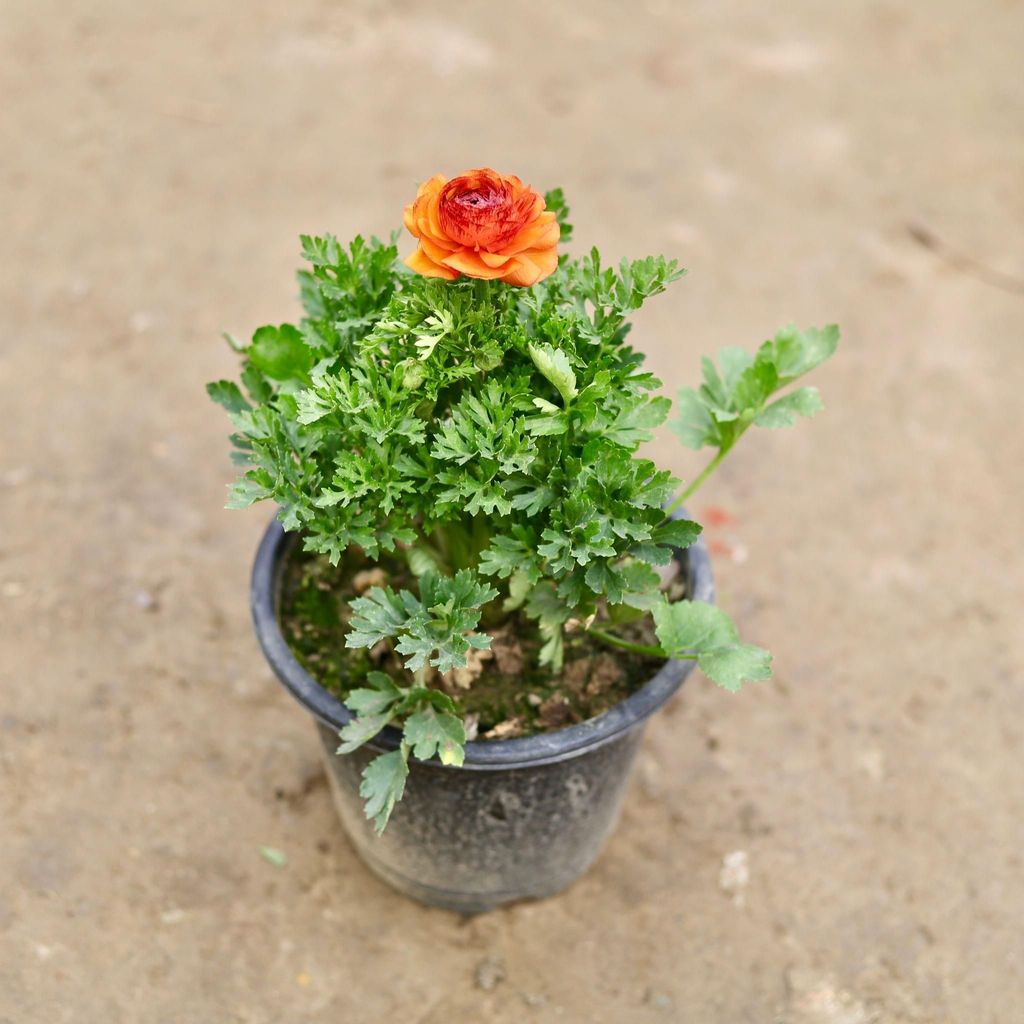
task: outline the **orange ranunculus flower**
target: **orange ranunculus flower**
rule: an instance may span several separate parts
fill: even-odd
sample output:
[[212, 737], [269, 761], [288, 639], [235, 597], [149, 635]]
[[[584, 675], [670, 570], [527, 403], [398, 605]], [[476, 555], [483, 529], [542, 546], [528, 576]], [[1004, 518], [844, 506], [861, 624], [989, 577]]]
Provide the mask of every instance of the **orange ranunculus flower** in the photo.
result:
[[472, 278], [500, 280], [511, 285], [530, 286], [551, 274], [557, 268], [557, 245], [561, 231], [554, 212], [546, 210], [544, 198], [514, 176], [502, 175], [488, 168], [470, 170], [448, 181], [439, 173], [420, 186], [415, 200], [404, 209], [404, 224], [418, 240], [418, 248], [404, 262], [421, 275], [455, 279], [461, 274]]

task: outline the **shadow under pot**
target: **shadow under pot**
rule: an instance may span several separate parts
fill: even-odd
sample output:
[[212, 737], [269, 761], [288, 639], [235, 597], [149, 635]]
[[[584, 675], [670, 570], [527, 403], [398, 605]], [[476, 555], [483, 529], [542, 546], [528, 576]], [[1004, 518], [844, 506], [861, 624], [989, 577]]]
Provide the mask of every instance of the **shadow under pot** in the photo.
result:
[[[410, 759], [404, 797], [395, 807], [384, 835], [378, 836], [364, 814], [359, 789], [362, 770], [378, 754], [399, 748], [400, 731], [390, 726], [355, 753], [337, 756], [338, 733], [353, 717], [338, 698], [320, 686], [298, 662], [281, 633], [278, 616], [282, 572], [293, 539], [276, 520], [268, 527], [257, 552], [252, 576], [251, 601], [256, 634], [274, 674], [316, 720], [334, 801], [347, 835], [367, 867], [397, 890], [426, 904], [466, 913], [483, 912], [512, 901], [552, 896], [575, 882], [595, 860], [616, 825], [623, 796], [647, 721], [676, 692], [693, 668], [693, 661], [668, 660], [648, 682], [604, 714], [558, 731], [520, 738], [466, 742], [464, 765], [456, 767]], [[699, 542], [674, 554], [689, 598], [711, 602], [715, 594], [707, 548]]]

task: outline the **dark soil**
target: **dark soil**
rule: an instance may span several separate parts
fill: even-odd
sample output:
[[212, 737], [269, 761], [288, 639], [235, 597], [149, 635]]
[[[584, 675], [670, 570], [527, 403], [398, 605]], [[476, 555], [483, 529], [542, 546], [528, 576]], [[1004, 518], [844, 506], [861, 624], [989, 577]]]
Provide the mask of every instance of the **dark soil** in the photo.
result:
[[[534, 623], [518, 612], [502, 614], [498, 603], [496, 615], [487, 615], [481, 629], [493, 638], [490, 652], [470, 652], [470, 666], [442, 677], [436, 671], [428, 683], [451, 694], [466, 717], [468, 737], [499, 739], [556, 730], [601, 714], [633, 693], [657, 672], [659, 659], [608, 648], [583, 632], [567, 634], [564, 668], [557, 677], [537, 664], [541, 640]], [[321, 686], [343, 698], [349, 690], [364, 684], [367, 672], [378, 669], [391, 673], [397, 680], [412, 680], [386, 642], [371, 650], [345, 648], [345, 637], [349, 630], [349, 601], [374, 585], [415, 590], [415, 581], [404, 562], [394, 557], [373, 563], [358, 552], [350, 552], [338, 567], [332, 567], [326, 557], [307, 553], [295, 545], [285, 557], [279, 607], [283, 633], [299, 661]], [[655, 643], [649, 617], [627, 627], [617, 627], [617, 633], [639, 643]]]

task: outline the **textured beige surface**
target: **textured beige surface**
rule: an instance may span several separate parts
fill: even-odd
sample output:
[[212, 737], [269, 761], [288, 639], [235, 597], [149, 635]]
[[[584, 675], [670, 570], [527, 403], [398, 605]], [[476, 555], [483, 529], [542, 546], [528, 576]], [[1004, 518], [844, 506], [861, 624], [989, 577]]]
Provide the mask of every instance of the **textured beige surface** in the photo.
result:
[[[1024, 1020], [1024, 821], [1021, 532], [1024, 269], [1024, 8], [1009, 0], [909, 2], [392, 3], [4, 2], [0, 4], [0, 659], [0, 1021], [6, 1024], [570, 1021], [786, 1024], [1009, 1024]], [[726, 344], [754, 344], [781, 322], [841, 322], [842, 354], [819, 375], [828, 413], [795, 431], [751, 437], [701, 497], [736, 519], [715, 531], [721, 598], [751, 637], [775, 649], [778, 680], [733, 698], [699, 679], [652, 725], [623, 824], [594, 871], [564, 897], [467, 921], [396, 898], [357, 863], [334, 820], [309, 723], [271, 680], [252, 639], [246, 604], [248, 564], [267, 511], [221, 512], [228, 469], [224, 419], [202, 396], [203, 381], [234, 369], [217, 333], [295, 317], [296, 234], [312, 230], [387, 232], [421, 177], [484, 163], [569, 191], [579, 247], [598, 242], [608, 256], [676, 253], [693, 272], [642, 316], [636, 336], [669, 386], [693, 379], [699, 353]], [[998, 280], [914, 239], [910, 224], [1009, 277]], [[683, 476], [701, 464], [665, 435], [654, 453]], [[261, 844], [287, 852], [284, 869], [260, 858]]]

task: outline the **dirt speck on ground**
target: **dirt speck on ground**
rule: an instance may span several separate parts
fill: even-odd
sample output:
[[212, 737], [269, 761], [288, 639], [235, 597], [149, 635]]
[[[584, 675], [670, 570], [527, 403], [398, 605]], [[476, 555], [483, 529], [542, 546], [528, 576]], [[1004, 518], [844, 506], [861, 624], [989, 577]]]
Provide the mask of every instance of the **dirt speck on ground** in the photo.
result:
[[[0, 1018], [19, 1024], [310, 1024], [324, 1020], [755, 1024], [1011, 1024], [1024, 1006], [1021, 871], [1024, 603], [1019, 518], [1024, 481], [1022, 305], [1024, 10], [1003, 0], [853, 3], [520, 3], [509, 17], [458, 17], [427, 2], [215, 4], [11, 2], [0, 13], [0, 391], [4, 403], [0, 442]], [[609, 260], [661, 251], [680, 257], [691, 273], [640, 316], [633, 337], [670, 393], [696, 378], [699, 355], [730, 344], [752, 347], [784, 322], [842, 324], [842, 351], [817, 377], [827, 408], [814, 422], [745, 439], [701, 497], [713, 514], [718, 595], [751, 640], [772, 646], [777, 678], [733, 697], [695, 676], [650, 727], [620, 826], [591, 872], [562, 897], [467, 920], [404, 901], [367, 872], [342, 836], [317, 764], [317, 739], [307, 717], [272, 679], [252, 636], [246, 597], [251, 558], [269, 511], [222, 512], [229, 467], [226, 418], [204, 398], [204, 381], [233, 375], [236, 359], [219, 337], [295, 317], [299, 232], [388, 233], [421, 179], [487, 163], [570, 196], [579, 251], [596, 242]], [[665, 431], [649, 448], [659, 462], [689, 479], [702, 465]], [[743, 850], [750, 872], [737, 901], [738, 864], [723, 894], [725, 860]], [[505, 980], [481, 988], [478, 966], [500, 961]]]

